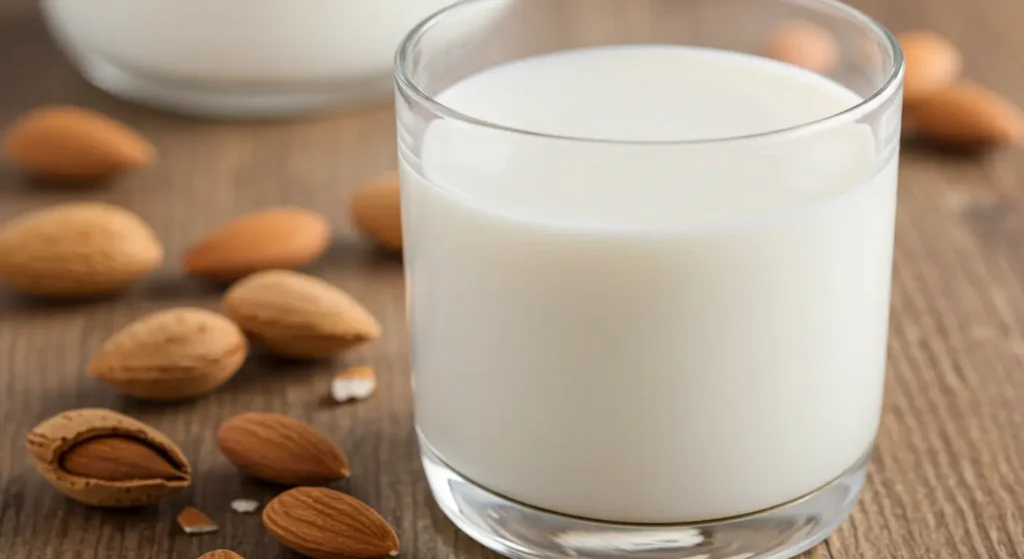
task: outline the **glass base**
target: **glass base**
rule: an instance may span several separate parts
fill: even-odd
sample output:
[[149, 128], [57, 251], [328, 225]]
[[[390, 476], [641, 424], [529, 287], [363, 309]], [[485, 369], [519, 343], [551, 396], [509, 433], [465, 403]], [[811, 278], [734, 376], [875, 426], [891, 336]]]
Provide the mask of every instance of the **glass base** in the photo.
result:
[[586, 558], [593, 559], [629, 557], [647, 559], [784, 559], [796, 556], [822, 542], [848, 517], [857, 501], [864, 484], [870, 453], [866, 454], [836, 480], [808, 495], [777, 507], [744, 516], [700, 523], [672, 525], [633, 525], [609, 523], [566, 516], [538, 509], [507, 499], [471, 482], [445, 464], [420, 433], [421, 457], [428, 482], [438, 506], [458, 528], [483, 545], [505, 556], [516, 559]]
[[184, 81], [149, 76], [111, 63], [101, 58], [79, 54], [75, 58], [81, 71], [87, 80], [100, 89], [126, 100], [185, 115], [226, 119], [259, 119], [292, 117], [338, 107], [355, 105], [392, 98], [393, 82], [389, 74], [379, 79], [356, 83], [322, 85], [306, 88], [273, 87], [262, 90], [238, 90], [226, 87], [208, 87]]

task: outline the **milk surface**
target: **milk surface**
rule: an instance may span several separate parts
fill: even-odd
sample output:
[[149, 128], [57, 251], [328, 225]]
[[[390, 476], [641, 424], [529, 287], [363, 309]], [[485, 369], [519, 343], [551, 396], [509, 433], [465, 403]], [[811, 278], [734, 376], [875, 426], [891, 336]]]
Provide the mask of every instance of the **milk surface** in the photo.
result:
[[871, 128], [842, 119], [772, 135], [756, 135], [807, 124], [844, 111], [862, 100], [846, 88], [809, 72], [747, 55], [676, 46], [629, 46], [566, 52], [495, 67], [456, 84], [436, 97], [441, 103], [472, 118], [530, 132], [517, 133], [448, 120], [434, 120], [418, 142], [402, 137], [403, 204], [417, 423], [423, 435], [453, 469], [493, 491], [534, 506], [571, 515], [619, 522], [666, 523], [706, 520], [754, 512], [804, 495], [836, 478], [870, 448], [878, 425], [883, 389], [896, 192], [896, 155], [879, 156]]

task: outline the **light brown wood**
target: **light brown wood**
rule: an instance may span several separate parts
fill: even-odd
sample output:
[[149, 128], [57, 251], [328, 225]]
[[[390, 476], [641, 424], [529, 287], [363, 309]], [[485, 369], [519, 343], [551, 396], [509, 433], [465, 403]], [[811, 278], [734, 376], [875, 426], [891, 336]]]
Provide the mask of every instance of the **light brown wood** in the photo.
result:
[[[212, 549], [231, 548], [249, 559], [289, 557], [260, 526], [258, 515], [242, 516], [229, 509], [234, 498], [270, 499], [276, 489], [238, 476], [215, 448], [214, 433], [221, 420], [248, 410], [283, 412], [311, 423], [337, 440], [350, 456], [354, 476], [339, 487], [368, 502], [397, 527], [405, 558], [495, 558], [453, 527], [434, 506], [420, 468], [413, 429], [401, 262], [359, 242], [347, 214], [347, 199], [357, 185], [395, 166], [394, 115], [387, 105], [319, 119], [270, 124], [230, 124], [180, 118], [120, 102], [86, 84], [51, 44], [32, 0], [0, 0], [0, 124], [31, 107], [45, 102], [71, 102], [93, 107], [134, 124], [154, 141], [162, 155], [159, 165], [93, 190], [60, 189], [30, 184], [9, 169], [0, 169], [0, 223], [27, 209], [74, 199], [105, 200], [135, 209], [157, 230], [168, 248], [168, 265], [159, 274], [120, 297], [75, 305], [46, 304], [0, 291], [0, 557], [11, 559], [107, 558], [192, 559]], [[906, 147], [903, 159], [896, 253], [887, 400], [867, 489], [851, 520], [806, 557], [818, 559], [928, 558], [1024, 558], [1024, 151], [1011, 150], [968, 159]], [[108, 336], [141, 314], [179, 304], [217, 307], [218, 289], [181, 276], [180, 260], [188, 246], [208, 230], [245, 211], [285, 202], [324, 211], [336, 229], [334, 249], [312, 269], [355, 295], [383, 321], [385, 337], [339, 361], [299, 365], [253, 358], [233, 382], [206, 398], [181, 404], [149, 405], [122, 397], [83, 372], [86, 362]], [[195, 486], [157, 507], [133, 512], [98, 511], [70, 502], [36, 475], [23, 448], [23, 436], [35, 423], [57, 412], [83, 406], [105, 406], [131, 414], [161, 429], [180, 444], [195, 466]], [[1016, 0], [857, 0], [857, 4], [894, 29], [929, 28], [944, 33], [965, 50], [968, 75], [1023, 103], [1024, 76], [1019, 69], [1024, 53], [1024, 4]], [[378, 393], [365, 402], [337, 407], [327, 400], [331, 375], [341, 367], [371, 362], [379, 375]], [[218, 534], [190, 538], [179, 531], [173, 519], [186, 504], [198, 506], [222, 525]]]

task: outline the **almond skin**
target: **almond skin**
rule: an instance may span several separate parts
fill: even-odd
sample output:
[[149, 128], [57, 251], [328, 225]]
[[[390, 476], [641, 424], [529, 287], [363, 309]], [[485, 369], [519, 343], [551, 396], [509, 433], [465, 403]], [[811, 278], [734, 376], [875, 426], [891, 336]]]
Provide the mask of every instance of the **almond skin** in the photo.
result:
[[104, 381], [121, 391], [141, 399], [150, 400], [177, 400], [200, 396], [213, 390], [230, 380], [243, 364], [247, 354], [248, 345], [243, 333], [237, 325], [222, 315], [201, 308], [176, 308], [157, 312], [136, 320], [110, 338], [89, 364], [89, 375]]
[[350, 210], [353, 221], [358, 229], [367, 237], [386, 249], [401, 252], [403, 245], [399, 177], [397, 173], [391, 173], [374, 180], [360, 187], [352, 198]]
[[5, 159], [27, 173], [47, 178], [64, 179], [100, 179], [149, 164], [157, 157], [154, 147], [139, 133], [108, 117], [87, 109], [70, 106], [52, 106], [33, 109], [16, 120], [5, 132], [0, 151]]
[[250, 412], [233, 417], [222, 424], [217, 433], [217, 443], [224, 456], [241, 471], [257, 479], [288, 486], [311, 485], [323, 485], [349, 476], [349, 465], [347, 457], [330, 439], [310, 425], [280, 414]]
[[254, 274], [239, 281], [226, 292], [222, 300], [222, 311], [243, 328], [252, 340], [274, 353], [285, 357], [307, 359], [329, 357], [380, 336], [381, 328], [377, 320], [350, 295], [321, 279], [292, 271], [274, 270]]
[[101, 295], [123, 290], [135, 281], [155, 270], [163, 263], [164, 251], [155, 234], [141, 218], [124, 208], [102, 203], [83, 202], [65, 204], [25, 213], [9, 222], [0, 230], [0, 282], [16, 290], [35, 295], [69, 297]]
[[38, 471], [53, 486], [79, 502], [97, 507], [133, 507], [151, 504], [188, 487], [191, 482], [191, 466], [179, 447], [161, 432], [132, 418], [111, 410], [96, 408], [86, 408], [63, 412], [40, 423], [27, 436], [26, 445]]
[[765, 56], [819, 73], [828, 73], [837, 66], [840, 54], [840, 48], [836, 39], [829, 31], [815, 24], [806, 21], [794, 20], [785, 23], [776, 28], [766, 41], [763, 50]]
[[268, 503], [262, 515], [263, 523], [267, 530], [284, 545], [297, 552], [316, 559], [359, 559], [397, 556], [399, 551], [399, 542], [394, 530], [376, 511], [354, 497], [326, 488], [301, 487], [286, 491]]
[[259, 271], [271, 269], [294, 269], [307, 265], [321, 256], [330, 245], [330, 228], [326, 218], [316, 212], [292, 207], [281, 207], [254, 212], [238, 218], [213, 232], [193, 247], [186, 255], [184, 263], [185, 270], [191, 275], [217, 280], [234, 280]]
[[949, 88], [960, 78], [963, 67], [963, 57], [958, 48], [942, 36], [930, 31], [911, 31], [899, 34], [898, 39], [906, 59], [906, 71], [904, 83], [904, 97], [907, 102], [913, 102], [935, 94]]
[[906, 105], [905, 110], [917, 133], [934, 141], [952, 146], [975, 148], [1018, 143], [1024, 133], [1024, 115], [1019, 108], [1003, 97], [979, 85], [968, 82], [962, 82], [925, 99]]
[[245, 559], [238, 554], [234, 552], [229, 550], [222, 549], [220, 550], [214, 550], [203, 555], [198, 559]]

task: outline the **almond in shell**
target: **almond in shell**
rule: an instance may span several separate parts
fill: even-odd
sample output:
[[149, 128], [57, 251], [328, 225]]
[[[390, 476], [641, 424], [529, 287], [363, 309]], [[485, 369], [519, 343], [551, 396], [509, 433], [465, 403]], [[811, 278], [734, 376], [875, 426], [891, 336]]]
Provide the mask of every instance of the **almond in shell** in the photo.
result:
[[271, 501], [264, 510], [262, 517], [265, 528], [285, 546], [297, 552], [315, 559], [341, 559], [391, 557], [398, 556], [400, 543], [394, 530], [383, 517], [363, 502], [351, 496], [327, 488], [301, 487], [286, 491]]
[[1024, 113], [1010, 101], [994, 92], [972, 82], [960, 82], [945, 90], [905, 106], [906, 115], [919, 135], [943, 144], [959, 147], [976, 148], [1017, 143], [1024, 134]]
[[356, 226], [364, 235], [384, 248], [395, 251], [402, 251], [403, 244], [399, 178], [397, 173], [390, 173], [365, 184], [357, 190], [351, 201], [351, 216]]
[[184, 269], [191, 275], [218, 280], [234, 280], [258, 271], [273, 269], [293, 269], [307, 265], [323, 254], [330, 244], [330, 228], [326, 218], [315, 212], [295, 207], [282, 207], [263, 210], [240, 217], [211, 233], [192, 248], [185, 257]]
[[27, 436], [26, 445], [38, 471], [55, 487], [77, 501], [97, 507], [132, 507], [150, 504], [186, 488], [191, 484], [191, 466], [178, 446], [161, 432], [128, 416], [107, 409], [85, 408], [61, 413], [40, 423]]
[[147, 400], [175, 400], [196, 397], [211, 391], [230, 380], [243, 364], [247, 353], [247, 343], [243, 333], [237, 325], [222, 315], [201, 308], [176, 308], [157, 312], [136, 320], [110, 338], [90, 363], [89, 374], [132, 396]]
[[136, 131], [106, 116], [84, 108], [69, 106], [49, 106], [35, 109], [18, 118], [6, 131], [0, 149], [5, 159], [27, 173], [48, 178], [65, 179], [94, 179], [103, 178], [151, 163], [157, 155], [152, 145]]
[[381, 326], [371, 313], [347, 293], [321, 279], [293, 271], [275, 270], [251, 275], [234, 284], [225, 294], [222, 300], [222, 309], [226, 315], [240, 325], [250, 338], [275, 354], [293, 358], [319, 358], [328, 357], [379, 337], [381, 333]]
[[0, 283], [28, 294], [68, 297], [102, 295], [122, 290], [159, 267], [164, 259], [164, 249], [155, 234], [141, 218], [124, 208], [102, 203], [81, 202], [65, 204], [25, 213], [9, 222], [0, 230]]
[[288, 486], [311, 485], [323, 485], [349, 476], [349, 463], [347, 457], [330, 439], [308, 424], [281, 414], [250, 412], [238, 415], [224, 422], [217, 432], [217, 443], [223, 455], [242, 472], [261, 480]]

